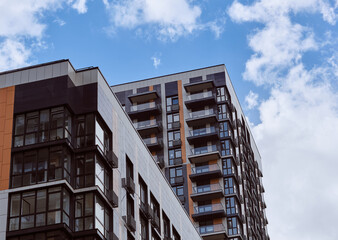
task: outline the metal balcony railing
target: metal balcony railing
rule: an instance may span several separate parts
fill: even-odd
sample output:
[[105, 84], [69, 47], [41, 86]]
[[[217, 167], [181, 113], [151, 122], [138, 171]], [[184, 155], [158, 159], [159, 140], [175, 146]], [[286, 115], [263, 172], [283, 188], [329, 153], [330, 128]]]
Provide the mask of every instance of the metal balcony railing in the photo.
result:
[[195, 148], [191, 148], [191, 154], [194, 155], [205, 154], [217, 151], [219, 151], [218, 147], [216, 146], [218, 145], [208, 145], [204, 146]]
[[204, 235], [209, 234], [222, 232], [226, 232], [226, 228], [225, 225], [221, 224], [215, 224], [211, 225], [201, 226], [197, 228], [199, 233], [203, 236]]
[[201, 100], [205, 98], [208, 98], [214, 96], [215, 98], [215, 94], [213, 92], [209, 91], [205, 92], [204, 92], [188, 95], [187, 97], [187, 101], [197, 100]]
[[206, 185], [198, 186], [192, 188], [192, 194], [196, 194], [209, 193], [216, 191], [223, 190], [220, 184], [218, 183], [214, 184], [210, 184]]
[[195, 130], [191, 130], [189, 131], [190, 135], [190, 137], [195, 137], [199, 136], [203, 137], [205, 135], [209, 134], [218, 133], [218, 132], [214, 126], [212, 126], [212, 127], [196, 129]]
[[221, 167], [217, 164], [209, 164], [211, 165], [206, 165], [195, 167], [194, 166], [191, 170], [192, 174], [200, 174], [212, 172], [217, 171], [219, 171], [217, 170], [221, 171]]
[[217, 211], [223, 210], [223, 211], [225, 210], [224, 206], [220, 203], [215, 203], [217, 204], [211, 204], [205, 205], [194, 207], [194, 214], [209, 213], [211, 213]]
[[133, 124], [136, 129], [140, 129], [144, 128], [155, 127], [159, 126], [159, 123], [155, 120], [157, 119], [150, 119], [152, 120], [147, 120], [138, 122], [134, 122]]
[[208, 109], [206, 110], [195, 111], [190, 113], [189, 114], [189, 118], [194, 119], [204, 117], [210, 116], [215, 114], [215, 113], [214, 109]]

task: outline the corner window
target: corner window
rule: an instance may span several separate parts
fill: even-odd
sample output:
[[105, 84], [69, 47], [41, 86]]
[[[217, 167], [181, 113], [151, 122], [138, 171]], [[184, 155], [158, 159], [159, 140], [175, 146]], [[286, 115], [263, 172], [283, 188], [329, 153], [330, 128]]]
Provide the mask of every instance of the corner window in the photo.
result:
[[10, 195], [10, 206], [9, 221], [8, 230], [11, 231], [31, 228], [48, 225], [63, 223], [67, 224], [69, 227], [69, 218], [70, 212], [69, 210], [70, 200], [68, 191], [62, 187], [53, 187], [51, 188], [38, 190], [14, 194]]
[[13, 147], [19, 147], [34, 144], [41, 142], [52, 141], [61, 139], [66, 138], [71, 142], [71, 128], [72, 120], [71, 115], [67, 108], [63, 107], [55, 107], [57, 108], [45, 109], [40, 111], [36, 111], [18, 115], [15, 118], [14, 125], [14, 140]]

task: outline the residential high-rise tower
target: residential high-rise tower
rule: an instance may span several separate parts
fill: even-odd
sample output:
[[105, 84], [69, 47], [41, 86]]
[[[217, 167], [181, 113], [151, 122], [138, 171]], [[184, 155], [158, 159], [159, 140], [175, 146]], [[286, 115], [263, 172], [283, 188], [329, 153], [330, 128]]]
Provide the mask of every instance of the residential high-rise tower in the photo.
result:
[[269, 239], [266, 226], [268, 222], [265, 213], [266, 206], [263, 195], [261, 158], [247, 122], [236, 95], [228, 74], [224, 65], [210, 67], [111, 86], [113, 90], [152, 154], [164, 172], [174, 191], [193, 220], [198, 231], [204, 239], [261, 240]]

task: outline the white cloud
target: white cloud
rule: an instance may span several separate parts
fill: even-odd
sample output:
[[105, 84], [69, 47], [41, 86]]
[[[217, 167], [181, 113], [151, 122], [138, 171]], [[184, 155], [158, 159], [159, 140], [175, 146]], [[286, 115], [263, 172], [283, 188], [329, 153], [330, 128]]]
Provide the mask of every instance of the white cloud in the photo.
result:
[[155, 68], [156, 70], [158, 67], [161, 63], [161, 59], [156, 57], [152, 57], [151, 59], [153, 60], [153, 65]]
[[30, 49], [27, 49], [24, 43], [23, 42], [16, 39], [6, 39], [6, 40], [0, 43], [0, 71], [9, 70], [7, 69], [12, 69], [24, 66], [28, 63], [28, 60], [31, 53]]
[[203, 24], [199, 23], [199, 21], [202, 11], [200, 7], [191, 3], [190, 1], [186, 0], [121, 0], [113, 1], [103, 0], [106, 7], [109, 12], [113, 26], [132, 29], [144, 26], [151, 26], [159, 39], [164, 40], [169, 39], [175, 41], [180, 37], [186, 35], [191, 34], [195, 31], [209, 29], [214, 32], [217, 38], [221, 34], [222, 28], [220, 24], [218, 25], [216, 21]]
[[[336, 148], [338, 140], [338, 110], [337, 75], [338, 69], [337, 60], [338, 52], [337, 43], [331, 40], [329, 34], [323, 37], [325, 44], [316, 41], [316, 37], [310, 23], [306, 26], [297, 23], [297, 13], [305, 14], [320, 13], [324, 21], [331, 25], [335, 25], [337, 17], [336, 12], [337, 4], [332, 7], [328, 1], [320, 0], [301, 0], [297, 1], [287, 0], [259, 0], [250, 5], [241, 4], [237, 0], [229, 8], [228, 12], [233, 21], [240, 23], [247, 22], [257, 22], [262, 24], [248, 36], [249, 45], [253, 52], [252, 56], [248, 59], [243, 77], [257, 85], [263, 85], [271, 95], [266, 99], [260, 101], [258, 106], [261, 122], [252, 128], [263, 159], [264, 181], [266, 191], [267, 213], [269, 223], [268, 227], [271, 238], [276, 240], [317, 239], [325, 240], [338, 239], [338, 230], [332, 223], [338, 222], [338, 176], [335, 171], [338, 167]], [[309, 51], [332, 52], [331, 56], [327, 58], [323, 57], [324, 61], [320, 64], [306, 68], [303, 63], [304, 53]]]
[[[43, 37], [48, 24], [45, 24], [43, 20], [45, 12], [54, 12], [66, 6], [73, 4], [72, 6], [77, 8], [79, 12], [84, 11], [85, 7], [85, 1], [78, 0], [74, 4], [72, 0], [0, 0], [0, 44], [1, 48], [0, 55], [1, 69], [4, 70], [12, 68], [21, 67], [29, 64], [34, 50], [45, 46], [44, 45]], [[65, 22], [57, 19], [56, 21], [61, 27]]]
[[72, 4], [72, 8], [78, 11], [79, 14], [83, 14], [87, 12], [88, 9], [86, 3], [87, 0], [74, 0], [76, 1]]
[[248, 110], [249, 109], [252, 109], [256, 107], [258, 104], [258, 94], [253, 92], [250, 90], [249, 94], [245, 97], [245, 101], [247, 105]]
[[65, 21], [59, 18], [56, 18], [53, 22], [59, 25], [59, 26], [63, 26], [67, 23]]

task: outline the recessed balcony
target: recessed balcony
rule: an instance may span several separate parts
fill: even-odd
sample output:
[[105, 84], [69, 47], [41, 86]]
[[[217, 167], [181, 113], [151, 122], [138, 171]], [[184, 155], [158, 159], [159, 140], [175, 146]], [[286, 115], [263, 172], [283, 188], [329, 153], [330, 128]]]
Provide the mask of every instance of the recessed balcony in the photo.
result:
[[227, 239], [227, 230], [224, 224], [214, 224], [212, 225], [201, 226], [197, 228], [198, 231], [203, 238], [205, 240], [212, 240]]
[[162, 140], [157, 138], [158, 137], [151, 137], [149, 138], [144, 138], [143, 140], [147, 146], [150, 151], [155, 151], [163, 148], [163, 142]]
[[197, 82], [184, 84], [184, 89], [185, 87], [186, 92], [194, 92], [201, 91], [205, 89], [213, 88], [215, 85], [213, 80], [205, 80], [203, 81], [199, 81]]
[[140, 116], [144, 116], [149, 117], [147, 116], [159, 114], [161, 113], [161, 105], [154, 102], [149, 102], [147, 103], [139, 104], [131, 106], [130, 105], [130, 109], [128, 113], [131, 118], [136, 118]]
[[199, 180], [203, 180], [222, 177], [222, 172], [221, 167], [217, 164], [211, 164], [209, 165], [205, 165], [192, 168], [191, 171], [192, 172], [189, 177], [193, 181]]
[[133, 95], [128, 96], [129, 100], [133, 103], [147, 102], [148, 101], [157, 99], [159, 96], [155, 89], [151, 91], [147, 91], [142, 93], [131, 94]]
[[204, 128], [197, 129], [189, 131], [189, 135], [187, 138], [189, 144], [198, 144], [205, 143], [209, 141], [219, 140], [219, 133], [213, 125], [212, 127]]
[[135, 184], [132, 178], [130, 177], [125, 177], [127, 178], [122, 178], [122, 187], [126, 189], [130, 194], [134, 194], [135, 192]]
[[136, 129], [137, 129], [141, 136], [142, 135], [148, 135], [153, 133], [157, 133], [162, 130], [162, 124], [155, 119], [151, 119], [151, 120], [142, 121], [138, 122], [134, 122], [133, 124]]
[[207, 145], [209, 146], [205, 146], [194, 148], [191, 149], [191, 153], [188, 157], [191, 163], [198, 163], [207, 162], [211, 160], [215, 160], [220, 159], [221, 156], [218, 147], [215, 145]]
[[226, 214], [224, 206], [220, 203], [215, 203], [217, 204], [211, 204], [194, 207], [194, 212], [192, 215], [192, 219], [193, 217], [194, 221], [204, 221], [216, 218], [221, 218], [226, 216]]
[[187, 108], [193, 108], [203, 106], [213, 105], [216, 104], [216, 96], [212, 91], [208, 91], [206, 92], [202, 92], [189, 95], [187, 97], [185, 104]]
[[192, 193], [190, 196], [193, 201], [202, 201], [214, 199], [223, 197], [224, 195], [224, 191], [220, 184], [218, 183], [214, 184], [211, 184], [193, 187], [192, 189]]
[[186, 121], [187, 125], [191, 127], [196, 126], [205, 125], [203, 124], [209, 123], [211, 124], [217, 122], [217, 118], [216, 113], [214, 109], [208, 109], [204, 110], [196, 111], [189, 113], [189, 118], [186, 119]]

